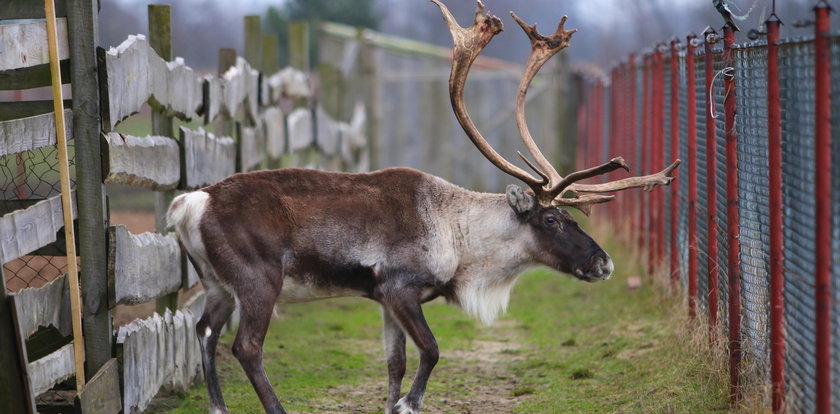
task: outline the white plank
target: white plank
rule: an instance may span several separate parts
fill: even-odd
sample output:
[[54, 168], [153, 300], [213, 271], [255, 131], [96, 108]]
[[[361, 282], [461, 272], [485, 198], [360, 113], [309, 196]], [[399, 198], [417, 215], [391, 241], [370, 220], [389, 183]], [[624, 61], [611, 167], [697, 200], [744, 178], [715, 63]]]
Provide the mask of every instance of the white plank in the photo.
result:
[[287, 67], [269, 77], [267, 82], [271, 88], [272, 94], [272, 100], [276, 101], [281, 98], [305, 98], [311, 96], [311, 91], [308, 78], [305, 73], [290, 67]]
[[134, 304], [146, 302], [168, 293], [176, 292], [181, 286], [180, 249], [174, 234], [163, 235], [156, 233], [144, 233], [136, 235], [129, 232], [125, 226], [111, 226], [109, 230], [109, 249], [108, 272], [114, 283], [114, 304]]
[[108, 173], [104, 181], [106, 183], [117, 183], [155, 190], [164, 190], [176, 188], [180, 180], [180, 150], [177, 142], [170, 138], [158, 136], [137, 137], [113, 132], [106, 135], [106, 141], [108, 145]]
[[[31, 22], [0, 24], [0, 71], [29, 67], [49, 63], [49, 52], [47, 38], [46, 22], [42, 20]], [[69, 58], [69, 51], [66, 18], [57, 18], [58, 51], [59, 59], [64, 60]]]
[[30, 386], [34, 397], [42, 394], [57, 384], [75, 375], [74, 352], [74, 345], [71, 343], [60, 348], [56, 351], [46, 356], [28, 364], [28, 372], [30, 380]]
[[247, 127], [243, 126], [240, 130], [241, 153], [242, 159], [242, 165], [243, 171], [251, 171], [258, 167], [265, 158], [266, 150], [265, 137], [260, 127]]
[[266, 149], [268, 156], [274, 159], [278, 159], [283, 155], [285, 148], [285, 117], [281, 110], [277, 107], [270, 107], [263, 112], [263, 124], [265, 129], [266, 141]]
[[224, 95], [223, 90], [223, 81], [210, 75], [206, 75], [204, 79], [208, 84], [208, 98], [209, 102], [205, 102], [207, 114], [207, 120], [212, 121], [216, 119], [223, 107], [223, 99]]
[[172, 314], [168, 309], [163, 316], [156, 314], [146, 319], [134, 321], [118, 330], [117, 343], [123, 346], [123, 369], [124, 391], [123, 408], [125, 413], [139, 413], [146, 409], [149, 403], [161, 389], [183, 390], [202, 378], [201, 351], [195, 331], [195, 324], [199, 316], [194, 314], [190, 308]]
[[[154, 71], [150, 70], [150, 52], [153, 53], [144, 35], [131, 35], [118, 46], [110, 48], [106, 54], [106, 66], [108, 89], [108, 106], [110, 122], [112, 127], [130, 115], [139, 111], [151, 94], [150, 73], [154, 73], [154, 76], [162, 76], [159, 70]], [[159, 68], [160, 64], [153, 67]]]
[[198, 119], [196, 111], [203, 104], [203, 80], [190, 68], [185, 65], [183, 58], [177, 57], [174, 61], [165, 63], [166, 76], [165, 81], [154, 85], [154, 96], [159, 102], [164, 103], [174, 112], [182, 115], [190, 119]]
[[339, 152], [339, 127], [338, 122], [333, 119], [320, 105], [316, 108], [317, 136], [316, 143], [322, 154], [330, 156], [335, 155]]
[[[55, 116], [53, 112], [39, 115], [0, 122], [0, 156], [27, 151], [56, 144], [56, 137]], [[72, 110], [65, 108], [65, 127], [68, 140], [72, 139]]]
[[186, 66], [182, 58], [177, 58], [171, 62], [166, 62], [152, 49], [144, 35], [130, 35], [125, 41], [115, 48], [110, 48], [106, 54], [106, 62], [108, 85], [108, 103], [109, 117], [112, 127], [130, 115], [139, 111], [144, 103], [151, 98], [169, 112], [183, 119], [198, 119], [197, 111], [203, 103], [203, 78]]
[[66, 276], [63, 275], [40, 288], [26, 288], [14, 294], [15, 298], [14, 302], [16, 309], [16, 313], [22, 336], [27, 339], [41, 327], [53, 326], [65, 335], [71, 335], [71, 327], [68, 284]]
[[312, 119], [310, 110], [306, 108], [299, 108], [294, 110], [289, 114], [287, 119], [288, 125], [288, 135], [290, 151], [298, 151], [307, 148], [312, 145], [313, 141]]
[[[56, 195], [22, 210], [17, 210], [0, 217], [0, 263], [5, 263], [36, 250], [56, 241], [56, 232], [64, 226], [63, 219], [63, 212], [60, 195]], [[75, 192], [73, 192], [73, 217], [76, 218], [75, 197]]]
[[233, 139], [229, 137], [216, 137], [200, 128], [196, 130], [180, 127], [182, 147], [184, 154], [184, 165], [186, 180], [186, 188], [195, 189], [214, 184], [235, 173], [236, 161], [236, 147]]

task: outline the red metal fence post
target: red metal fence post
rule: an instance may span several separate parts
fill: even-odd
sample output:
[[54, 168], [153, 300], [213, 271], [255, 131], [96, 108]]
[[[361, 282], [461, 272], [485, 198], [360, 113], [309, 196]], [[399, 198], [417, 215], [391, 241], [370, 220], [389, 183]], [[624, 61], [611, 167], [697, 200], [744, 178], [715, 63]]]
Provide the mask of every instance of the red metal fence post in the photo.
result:
[[[629, 108], [628, 119], [628, 149], [629, 147], [628, 158], [634, 168], [638, 168], [638, 161], [636, 158], [636, 128], [636, 102], [637, 98], [636, 93], [636, 58], [634, 54], [629, 55], [628, 69], [629, 95], [628, 104]], [[636, 215], [633, 213], [637, 207], [637, 194], [636, 190], [629, 193], [628, 205], [626, 216], [630, 224], [629, 226], [630, 232], [629, 231], [630, 240], [635, 240], [634, 229], [636, 229], [635, 222]]]
[[830, 94], [831, 90], [830, 73], [830, 6], [824, 1], [820, 1], [816, 8], [815, 59], [816, 130], [815, 145], [815, 159], [816, 245], [815, 287], [816, 321], [816, 406], [818, 414], [831, 413], [831, 292], [831, 229], [832, 225], [831, 208], [831, 107]]
[[[664, 117], [665, 101], [665, 75], [664, 68], [665, 62], [664, 45], [657, 45], [657, 71], [656, 75], [657, 89], [657, 98], [655, 102], [657, 109], [657, 119], [656, 123], [657, 139], [657, 145], [655, 151], [655, 163], [651, 171], [652, 172], [661, 170], [665, 165], [664, 145], [665, 141], [664, 130], [665, 121]], [[657, 243], [656, 264], [659, 268], [663, 263], [664, 256], [665, 224], [665, 189], [657, 189], [655, 196], [656, 198], [656, 207], [657, 225], [656, 229], [657, 237]]]
[[[641, 132], [639, 138], [641, 145], [641, 150], [638, 162], [640, 171], [646, 174], [646, 161], [649, 157], [649, 151], [648, 138], [650, 129], [649, 124], [649, 78], [648, 74], [650, 65], [650, 57], [645, 55], [642, 68], [642, 108], [641, 112], [642, 124]], [[638, 244], [641, 254], [644, 255], [645, 251], [645, 239], [647, 231], [645, 227], [646, 198], [644, 192], [639, 192], [638, 215]]]
[[713, 89], [714, 63], [713, 41], [717, 36], [716, 30], [709, 28], [704, 32], [705, 66], [705, 87], [704, 91], [706, 106], [704, 110], [706, 117], [705, 131], [706, 143], [706, 155], [707, 235], [707, 275], [710, 340], [715, 341], [715, 331], [717, 327], [718, 299], [719, 295], [718, 288], [718, 275], [717, 206], [716, 178], [717, 174], [716, 149], [716, 124], [711, 112], [714, 101], [709, 92]]
[[[649, 128], [649, 143], [647, 165], [647, 173], [653, 172], [658, 165], [659, 139], [659, 74], [658, 69], [659, 67], [660, 55], [657, 44], [651, 56], [651, 68], [649, 72], [650, 81], [649, 85], [650, 89], [649, 111], [650, 115]], [[648, 242], [648, 266], [651, 273], [656, 270], [658, 249], [657, 248], [659, 236], [658, 223], [658, 217], [660, 212], [658, 206], [658, 197], [659, 191], [651, 191], [646, 195], [649, 201], [648, 208], [648, 217], [649, 223], [647, 232], [649, 237]]]
[[[737, 133], [735, 129], [736, 103], [736, 89], [734, 75], [725, 76], [725, 103], [726, 153], [726, 190], [727, 212], [728, 274], [728, 301], [730, 396], [734, 401], [740, 399], [741, 327], [741, 292], [740, 269], [740, 232], [738, 182], [738, 156]], [[724, 67], [734, 69], [735, 59], [733, 47], [735, 40], [734, 29], [728, 24], [724, 29]]]
[[[670, 138], [671, 142], [670, 161], [676, 160], [679, 156], [679, 59], [678, 48], [679, 40], [675, 38], [670, 42], [670, 54], [671, 58], [670, 65]], [[671, 194], [670, 205], [671, 217], [670, 226], [670, 272], [672, 287], [676, 293], [679, 279], [679, 260], [677, 240], [678, 214], [679, 198], [678, 185], [672, 185], [670, 189]]]
[[785, 348], [784, 335], [784, 293], [783, 217], [782, 172], [782, 160], [781, 143], [782, 139], [780, 93], [780, 83], [778, 67], [778, 48], [780, 21], [774, 14], [767, 22], [768, 119], [769, 190], [770, 252], [770, 341], [772, 404], [774, 414], [784, 413], [785, 388], [784, 375], [785, 364], [784, 357]]
[[696, 35], [688, 35], [687, 40], [686, 69], [687, 73], [686, 79], [687, 105], [686, 111], [687, 123], [688, 165], [688, 227], [689, 261], [688, 289], [689, 293], [689, 317], [693, 319], [696, 315], [697, 304], [698, 258], [697, 219], [697, 172], [696, 125], [697, 121], [696, 108], [696, 86], [695, 47], [694, 42]]

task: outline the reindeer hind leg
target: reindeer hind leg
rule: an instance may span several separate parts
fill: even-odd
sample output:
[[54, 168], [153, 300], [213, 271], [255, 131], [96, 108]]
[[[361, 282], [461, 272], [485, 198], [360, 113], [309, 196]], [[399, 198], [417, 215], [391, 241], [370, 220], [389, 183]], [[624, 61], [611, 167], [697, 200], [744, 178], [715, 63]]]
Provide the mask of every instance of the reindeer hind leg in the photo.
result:
[[210, 413], [215, 414], [228, 413], [221, 391], [215, 361], [216, 348], [221, 331], [235, 308], [235, 302], [232, 296], [216, 281], [206, 278], [202, 281], [206, 290], [206, 302], [203, 314], [196, 326], [196, 331], [201, 347], [203, 368], [210, 401]]
[[276, 290], [268, 286], [258, 289], [253, 289], [250, 285], [248, 291], [239, 296], [240, 324], [232, 350], [234, 355], [238, 360], [253, 386], [267, 414], [286, 414], [275, 393], [265, 371], [263, 364], [263, 346], [266, 334], [280, 289]]

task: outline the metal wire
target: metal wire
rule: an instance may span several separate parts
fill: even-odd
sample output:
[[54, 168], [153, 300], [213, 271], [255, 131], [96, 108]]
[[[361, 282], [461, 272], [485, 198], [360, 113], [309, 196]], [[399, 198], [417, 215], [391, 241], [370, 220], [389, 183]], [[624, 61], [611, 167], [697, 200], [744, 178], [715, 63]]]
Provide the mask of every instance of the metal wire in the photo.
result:
[[[61, 194], [57, 158], [57, 147], [53, 145], [17, 154], [10, 154], [0, 157], [0, 200], [18, 201], [29, 200], [33, 202]], [[16, 292], [25, 288], [40, 287], [64, 274], [67, 269], [67, 259], [56, 252], [56, 256], [46, 255], [26, 255], [3, 264], [7, 292]], [[71, 138], [68, 142], [68, 156], [71, 168], [71, 185], [75, 186], [74, 142]]]
[[740, 263], [742, 283], [742, 341], [745, 360], [750, 361], [751, 369], [760, 375], [751, 377], [768, 378], [769, 374], [769, 217], [768, 156], [767, 75], [766, 42], [758, 42], [736, 50], [736, 74], [737, 108], [741, 121], [736, 125], [739, 153], [739, 173]]
[[794, 275], [814, 275], [815, 204], [814, 199], [814, 124], [815, 120], [814, 69], [814, 47], [812, 42], [787, 42], [780, 45], [779, 56], [782, 114], [782, 135], [784, 228], [785, 284], [786, 347], [785, 357], [788, 397], [787, 404], [794, 412], [815, 412], [815, 354], [814, 350], [815, 326], [814, 290], [812, 280], [804, 280]]

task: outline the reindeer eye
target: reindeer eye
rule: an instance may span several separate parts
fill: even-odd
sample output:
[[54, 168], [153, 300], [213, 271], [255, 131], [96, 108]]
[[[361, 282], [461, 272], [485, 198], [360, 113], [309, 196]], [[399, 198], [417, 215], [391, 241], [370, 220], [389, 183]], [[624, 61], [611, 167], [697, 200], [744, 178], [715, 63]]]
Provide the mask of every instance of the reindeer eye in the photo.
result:
[[549, 216], [545, 218], [545, 222], [548, 224], [552, 224], [556, 223], [556, 219], [554, 217], [550, 216]]

